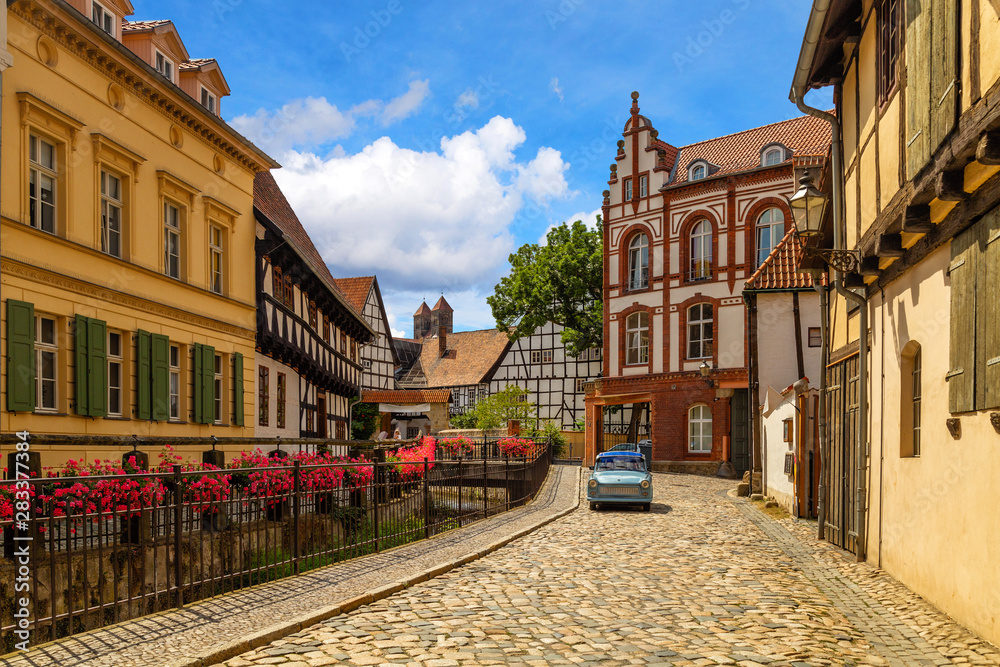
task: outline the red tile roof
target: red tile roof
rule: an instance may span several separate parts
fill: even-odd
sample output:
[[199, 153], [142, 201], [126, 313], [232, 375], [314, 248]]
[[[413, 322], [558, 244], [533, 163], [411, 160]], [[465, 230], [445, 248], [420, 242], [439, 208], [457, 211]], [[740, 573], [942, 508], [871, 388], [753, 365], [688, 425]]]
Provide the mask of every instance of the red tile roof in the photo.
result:
[[292, 245], [330, 289], [350, 310], [354, 310], [357, 318], [368, 326], [360, 313], [352, 305], [331, 274], [328, 267], [277, 184], [270, 171], [261, 171], [256, 174], [254, 181], [254, 206], [282, 231]]
[[335, 284], [339, 287], [353, 307], [359, 312], [363, 312], [374, 280], [374, 276], [369, 276], [365, 277], [339, 278], [335, 279]]
[[761, 167], [761, 149], [772, 143], [781, 143], [795, 156], [806, 155], [826, 155], [831, 141], [831, 131], [829, 123], [824, 120], [808, 115], [692, 144], [681, 148], [675, 172], [669, 186], [687, 182], [689, 164], [700, 159], [720, 168], [708, 177], [750, 170]]
[[453, 311], [452, 307], [448, 303], [442, 295], [435, 305], [432, 309], [432, 311], [442, 310]]
[[427, 314], [431, 312], [430, 308], [428, 306], [425, 300], [414, 314], [414, 316], [418, 316]]
[[479, 384], [485, 380], [505, 352], [510, 342], [505, 333], [495, 329], [452, 333], [446, 335], [446, 353], [444, 357], [440, 356], [438, 336], [423, 339], [419, 361], [423, 375], [426, 379], [428, 387], [449, 387]]
[[171, 20], [130, 21], [122, 19], [121, 27], [123, 32], [127, 32], [149, 30], [162, 26], [170, 24]]
[[439, 389], [437, 390], [363, 390], [362, 395], [362, 401], [368, 403], [387, 403], [401, 405], [411, 405], [425, 403], [452, 403], [451, 389]]
[[184, 70], [200, 69], [204, 65], [218, 62], [213, 58], [202, 58], [198, 59], [192, 59], [181, 62], [178, 66], [179, 69]]
[[[812, 289], [815, 285], [811, 275], [795, 272], [802, 258], [801, 244], [792, 227], [746, 283], [745, 289], [754, 290]], [[826, 284], [825, 275], [822, 284]]]

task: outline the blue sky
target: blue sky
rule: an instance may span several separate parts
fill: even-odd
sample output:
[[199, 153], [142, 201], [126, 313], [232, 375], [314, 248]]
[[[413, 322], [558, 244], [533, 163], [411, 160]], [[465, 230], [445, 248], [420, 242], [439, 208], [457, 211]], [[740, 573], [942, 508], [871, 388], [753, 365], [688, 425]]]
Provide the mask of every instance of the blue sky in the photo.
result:
[[[193, 57], [217, 57], [234, 94], [222, 102], [223, 117], [285, 165], [274, 174], [335, 276], [378, 275], [394, 331], [411, 336], [412, 314], [425, 296], [432, 305], [442, 291], [455, 309], [456, 330], [494, 327], [485, 299], [507, 268], [507, 255], [523, 243], [537, 242], [551, 225], [597, 213], [633, 90], [640, 91], [640, 106], [668, 143], [682, 145], [799, 115], [786, 99], [810, 4], [801, 0], [638, 1], [556, 0], [473, 2], [394, 0], [278, 3], [261, 0], [134, 0], [136, 19], [172, 18]], [[830, 95], [820, 92], [810, 102], [829, 108]]]

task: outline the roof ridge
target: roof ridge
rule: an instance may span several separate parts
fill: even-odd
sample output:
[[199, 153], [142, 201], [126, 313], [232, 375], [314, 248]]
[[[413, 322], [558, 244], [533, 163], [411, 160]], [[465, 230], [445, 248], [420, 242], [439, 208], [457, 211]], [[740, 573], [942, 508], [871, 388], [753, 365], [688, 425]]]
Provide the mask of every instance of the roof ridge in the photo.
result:
[[815, 118], [807, 114], [788, 119], [774, 122], [719, 136], [706, 139], [679, 147], [681, 150], [702, 144], [728, 138], [766, 128], [802, 120]]

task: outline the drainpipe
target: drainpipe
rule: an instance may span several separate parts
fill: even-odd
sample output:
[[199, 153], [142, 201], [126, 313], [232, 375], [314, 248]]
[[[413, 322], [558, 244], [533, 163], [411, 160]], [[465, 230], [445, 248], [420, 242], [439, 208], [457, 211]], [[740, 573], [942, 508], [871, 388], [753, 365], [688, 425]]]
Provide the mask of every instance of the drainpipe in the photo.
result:
[[[855, 540], [857, 561], [865, 561], [865, 520], [867, 457], [867, 431], [868, 411], [867, 400], [868, 370], [867, 366], [868, 350], [868, 314], [867, 301], [865, 297], [845, 287], [843, 273], [835, 269], [834, 288], [842, 297], [857, 304], [860, 310], [859, 323], [859, 419], [856, 449], [857, 466], [856, 475], [855, 524], [856, 533]], [[793, 90], [794, 100], [797, 106], [802, 112], [827, 121], [831, 126], [831, 135], [834, 245], [834, 249], [844, 249], [843, 222], [842, 137], [838, 118], [832, 114], [806, 105], [803, 99], [807, 88], [803, 85]]]
[[816, 280], [814, 286], [819, 296], [820, 307], [821, 340], [820, 397], [818, 410], [820, 463], [820, 470], [817, 507], [818, 527], [817, 539], [825, 540], [826, 510], [826, 496], [827, 492], [825, 480], [828, 473], [827, 465], [828, 457], [827, 449], [828, 443], [827, 435], [826, 406], [828, 347], [826, 343], [828, 339], [828, 314], [827, 289], [820, 280]]

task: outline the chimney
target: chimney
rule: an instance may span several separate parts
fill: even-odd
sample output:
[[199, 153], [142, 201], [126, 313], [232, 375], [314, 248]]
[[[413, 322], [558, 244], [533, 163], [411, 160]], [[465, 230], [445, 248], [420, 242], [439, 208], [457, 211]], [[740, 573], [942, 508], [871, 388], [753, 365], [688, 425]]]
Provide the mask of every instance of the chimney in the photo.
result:
[[447, 327], [443, 326], [438, 326], [438, 334], [439, 356], [441, 359], [445, 356], [447, 349]]

